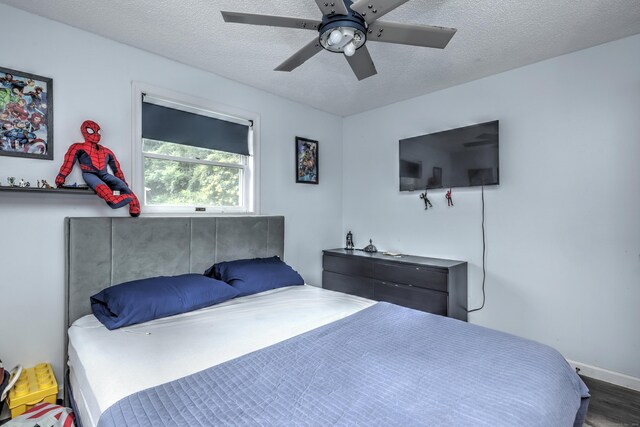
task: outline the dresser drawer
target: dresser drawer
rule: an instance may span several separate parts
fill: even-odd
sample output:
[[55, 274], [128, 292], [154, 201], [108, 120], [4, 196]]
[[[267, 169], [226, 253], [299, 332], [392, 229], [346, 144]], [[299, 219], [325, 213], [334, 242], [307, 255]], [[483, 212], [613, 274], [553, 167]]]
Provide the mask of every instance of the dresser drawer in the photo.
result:
[[355, 256], [347, 257], [325, 255], [323, 257], [323, 269], [333, 272], [350, 275], [371, 277], [373, 273], [373, 263], [371, 260], [359, 258]]
[[323, 273], [323, 288], [359, 296], [370, 299], [374, 299], [373, 285], [371, 279], [362, 277], [345, 275], [331, 272], [325, 270]]
[[448, 297], [446, 293], [438, 292], [417, 287], [375, 280], [373, 281], [374, 289], [374, 299], [384, 301], [411, 308], [435, 314], [446, 316], [447, 312]]
[[374, 274], [374, 278], [384, 281], [409, 285], [443, 292], [447, 292], [447, 272], [432, 268], [397, 263], [393, 264], [383, 262], [375, 263]]

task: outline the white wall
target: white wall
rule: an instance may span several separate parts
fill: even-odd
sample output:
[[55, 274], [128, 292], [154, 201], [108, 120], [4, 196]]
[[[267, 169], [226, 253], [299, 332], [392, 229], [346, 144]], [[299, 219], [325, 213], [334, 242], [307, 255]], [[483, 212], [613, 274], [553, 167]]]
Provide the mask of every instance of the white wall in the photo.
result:
[[[103, 127], [103, 142], [117, 154], [127, 177], [131, 177], [131, 82], [135, 80], [206, 99], [213, 103], [258, 113], [261, 120], [260, 138], [261, 146], [261, 213], [286, 215], [286, 259], [310, 284], [321, 285], [321, 250], [336, 245], [341, 239], [342, 119], [190, 67], [48, 20], [0, 4], [0, 14], [5, 22], [24, 23], [25, 28], [38, 29], [33, 31], [6, 32], [3, 36], [1, 66], [54, 78], [55, 149], [53, 161], [31, 160], [0, 157], [0, 180], [5, 185], [7, 176], [16, 176], [33, 182], [42, 177], [52, 183], [68, 145], [81, 139], [79, 126], [86, 118], [96, 120]], [[0, 357], [9, 367], [18, 362], [30, 366], [41, 361], [52, 361], [57, 375], [61, 381], [64, 328], [64, 263], [63, 218], [69, 216], [127, 216], [127, 208], [113, 211], [97, 197], [0, 193]], [[295, 184], [294, 136], [313, 138], [320, 141], [320, 185]]]
[[425, 212], [418, 193], [398, 193], [398, 139], [491, 120], [500, 119], [500, 186], [485, 189], [487, 221], [487, 301], [484, 309], [470, 315], [470, 321], [550, 344], [570, 359], [640, 378], [640, 167], [640, 36], [635, 36], [346, 118], [343, 125], [344, 164], [343, 209], [343, 231], [352, 230], [358, 247], [372, 237], [378, 249], [466, 260], [469, 264], [470, 307], [477, 307], [481, 301], [481, 226], [480, 189], [453, 190], [454, 208], [447, 208], [443, 190], [429, 192], [434, 208]]

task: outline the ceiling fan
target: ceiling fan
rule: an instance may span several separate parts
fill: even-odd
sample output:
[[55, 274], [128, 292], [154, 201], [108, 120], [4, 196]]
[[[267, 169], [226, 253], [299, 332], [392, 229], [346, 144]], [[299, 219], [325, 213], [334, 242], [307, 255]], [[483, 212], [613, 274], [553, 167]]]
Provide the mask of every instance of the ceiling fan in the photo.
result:
[[343, 53], [358, 80], [362, 80], [378, 73], [365, 44], [370, 41], [410, 45], [444, 49], [455, 33], [457, 29], [434, 26], [379, 22], [377, 19], [409, 0], [326, 0], [314, 0], [323, 14], [322, 21], [298, 18], [222, 11], [224, 22], [292, 28], [318, 31], [319, 35], [274, 70], [290, 72], [324, 49], [336, 53]]

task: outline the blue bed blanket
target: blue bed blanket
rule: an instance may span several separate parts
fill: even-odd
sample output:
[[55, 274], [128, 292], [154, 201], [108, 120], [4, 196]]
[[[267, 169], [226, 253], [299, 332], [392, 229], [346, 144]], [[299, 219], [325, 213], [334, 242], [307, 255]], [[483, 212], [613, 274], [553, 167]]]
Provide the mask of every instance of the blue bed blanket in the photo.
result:
[[536, 426], [553, 427], [581, 425], [585, 415], [588, 390], [561, 355], [548, 346], [482, 327], [385, 303], [379, 303], [353, 315], [274, 345], [183, 378], [136, 393], [121, 400], [104, 412], [98, 423], [98, 427], [145, 426], [243, 426], [248, 425], [275, 426], [331, 426]]

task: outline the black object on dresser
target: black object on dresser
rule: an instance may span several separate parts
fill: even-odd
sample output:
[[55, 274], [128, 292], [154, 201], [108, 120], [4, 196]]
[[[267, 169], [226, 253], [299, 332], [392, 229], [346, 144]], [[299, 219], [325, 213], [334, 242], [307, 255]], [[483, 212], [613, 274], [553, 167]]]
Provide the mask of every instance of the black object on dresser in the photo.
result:
[[359, 296], [370, 299], [389, 302], [399, 305], [467, 321], [467, 262], [460, 261], [405, 255], [398, 257], [389, 256], [378, 253], [369, 253], [355, 250], [334, 249], [323, 251], [323, 288]]

